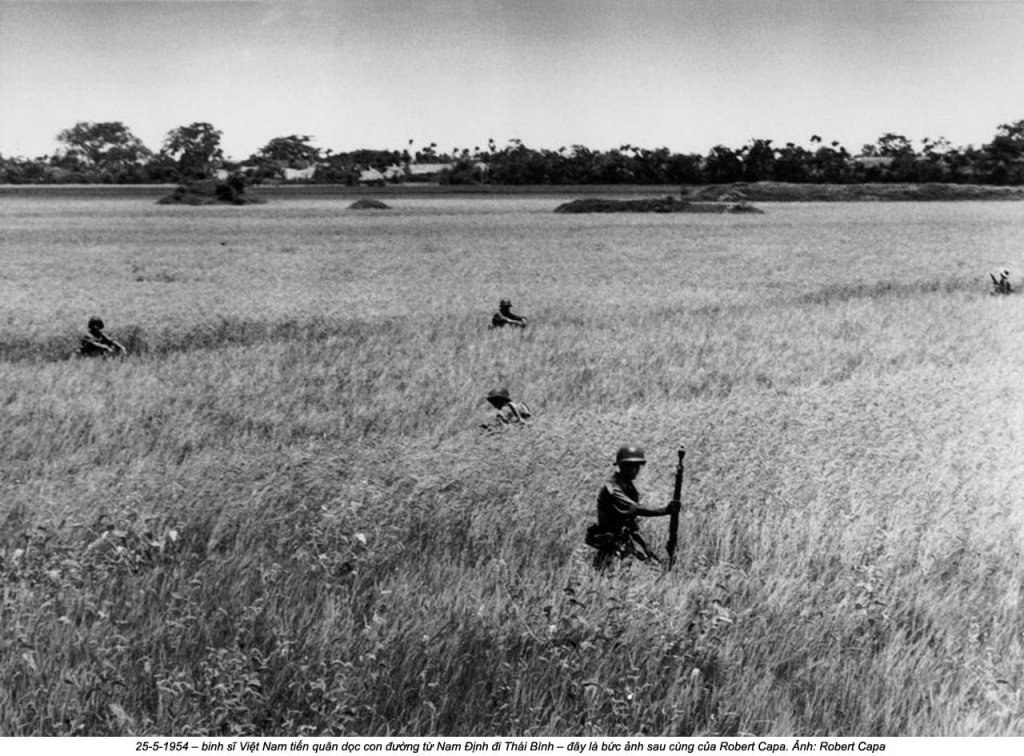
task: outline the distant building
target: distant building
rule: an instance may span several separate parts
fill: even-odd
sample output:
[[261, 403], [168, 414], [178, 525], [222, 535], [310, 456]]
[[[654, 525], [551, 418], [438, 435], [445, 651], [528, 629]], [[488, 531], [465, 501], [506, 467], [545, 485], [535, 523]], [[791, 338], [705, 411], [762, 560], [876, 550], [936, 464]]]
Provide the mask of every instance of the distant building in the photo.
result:
[[303, 169], [296, 169], [285, 167], [281, 169], [284, 181], [307, 181], [313, 178], [317, 170], [317, 166], [315, 163]]
[[891, 167], [894, 160], [893, 156], [854, 156], [851, 160], [852, 163], [867, 168], [876, 168], [883, 169]]
[[369, 169], [361, 170], [359, 174], [358, 181], [359, 185], [382, 186], [386, 183], [385, 174], [380, 171], [370, 167]]
[[386, 181], [397, 182], [405, 180], [406, 176], [405, 168], [399, 165], [393, 164], [384, 169], [383, 176]]
[[443, 172], [450, 170], [451, 166], [449, 163], [409, 163], [407, 166], [407, 176], [410, 181], [429, 182], [437, 182]]

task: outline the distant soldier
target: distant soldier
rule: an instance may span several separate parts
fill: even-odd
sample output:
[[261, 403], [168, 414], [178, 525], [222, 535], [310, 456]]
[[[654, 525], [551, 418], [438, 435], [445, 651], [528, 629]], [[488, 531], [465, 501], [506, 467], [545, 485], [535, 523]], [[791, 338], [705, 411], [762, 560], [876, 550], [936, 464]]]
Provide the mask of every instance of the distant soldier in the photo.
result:
[[107, 336], [104, 332], [104, 323], [100, 318], [94, 316], [88, 320], [88, 333], [81, 340], [78, 355], [86, 357], [100, 357], [104, 358], [126, 356], [127, 352], [124, 346]]
[[524, 317], [513, 313], [511, 309], [512, 305], [511, 301], [506, 299], [502, 299], [499, 304], [499, 308], [497, 312], [493, 314], [490, 327], [492, 329], [506, 326], [506, 325], [519, 328], [525, 328], [528, 320]]
[[528, 407], [524, 402], [512, 402], [507, 388], [501, 388], [490, 391], [485, 400], [498, 410], [492, 422], [480, 426], [488, 430], [496, 430], [508, 426], [528, 424], [532, 415]]
[[597, 550], [593, 563], [598, 570], [604, 570], [618, 559], [635, 558], [641, 561], [651, 560], [658, 561], [639, 533], [638, 518], [670, 515], [680, 508], [680, 501], [672, 501], [663, 508], [651, 509], [642, 507], [639, 502], [640, 496], [633, 483], [641, 468], [646, 462], [643, 449], [635, 446], [623, 446], [617, 451], [616, 458], [617, 472], [602, 486], [597, 499], [597, 523], [587, 528], [586, 543]]
[[1010, 294], [1014, 292], [1010, 281], [1010, 271], [1006, 268], [1001, 268], [996, 271], [989, 274], [993, 284], [993, 289], [992, 294]]

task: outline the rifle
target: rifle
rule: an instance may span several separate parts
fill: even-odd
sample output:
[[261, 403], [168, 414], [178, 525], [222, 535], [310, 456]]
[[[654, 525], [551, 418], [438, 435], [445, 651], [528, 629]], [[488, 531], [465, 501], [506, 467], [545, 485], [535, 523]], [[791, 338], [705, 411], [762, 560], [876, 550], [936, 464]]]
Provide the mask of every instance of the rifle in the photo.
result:
[[[677, 508], [670, 514], [669, 531], [669, 535], [666, 547], [669, 569], [674, 565], [678, 537], [679, 509]], [[685, 447], [681, 445], [678, 450], [678, 459], [675, 477], [674, 486], [673, 502], [679, 502], [681, 499], [681, 490], [684, 471], [684, 465]]]

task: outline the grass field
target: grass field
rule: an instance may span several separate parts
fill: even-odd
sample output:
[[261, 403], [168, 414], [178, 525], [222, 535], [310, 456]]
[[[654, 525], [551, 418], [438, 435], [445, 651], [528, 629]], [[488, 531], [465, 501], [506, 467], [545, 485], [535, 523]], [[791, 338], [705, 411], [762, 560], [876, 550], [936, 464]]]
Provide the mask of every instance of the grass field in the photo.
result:
[[[393, 197], [391, 211], [347, 211], [348, 198], [293, 198], [251, 207], [163, 208], [144, 198], [83, 195], [78, 197], [5, 196], [0, 203], [0, 418], [0, 734], [445, 734], [452, 735], [691, 734], [1024, 735], [1022, 502], [1024, 498], [1024, 298], [987, 296], [987, 270], [1003, 263], [1020, 273], [1023, 219], [1017, 202], [766, 205], [766, 215], [555, 215], [559, 197]], [[671, 574], [629, 565], [608, 577], [594, 576], [582, 538], [616, 448], [626, 441], [647, 447], [649, 463], [638, 484], [648, 504], [670, 496], [676, 444], [688, 448], [680, 553]], [[486, 390], [503, 384], [535, 410], [532, 428], [481, 435]], [[66, 360], [93, 313], [135, 353], [123, 363]], [[487, 331], [489, 314], [503, 296], [532, 319], [524, 334]], [[644, 522], [649, 542], [664, 545], [665, 519]]]

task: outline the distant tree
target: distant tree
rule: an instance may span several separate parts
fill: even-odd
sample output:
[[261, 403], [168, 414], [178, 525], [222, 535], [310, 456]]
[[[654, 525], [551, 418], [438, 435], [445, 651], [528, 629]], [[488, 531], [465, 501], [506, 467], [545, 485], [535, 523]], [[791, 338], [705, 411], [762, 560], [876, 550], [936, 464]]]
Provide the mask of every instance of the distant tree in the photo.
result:
[[417, 162], [433, 162], [438, 161], [439, 157], [436, 151], [437, 146], [437, 142], [432, 142], [421, 151], [417, 151], [415, 154], [415, 158]]
[[1024, 119], [1010, 124], [1001, 124], [992, 142], [984, 146], [984, 156], [982, 160], [982, 170], [989, 182], [1000, 184], [1019, 184], [1024, 182]]
[[486, 177], [482, 169], [481, 169], [467, 157], [457, 161], [450, 169], [442, 172], [439, 178], [439, 183], [447, 185], [478, 185], [484, 183]]
[[977, 183], [986, 180], [983, 174], [987, 156], [984, 147], [976, 147], [972, 144], [968, 144], [965, 148], [954, 150], [947, 158], [947, 162], [951, 164], [955, 175], [961, 175], [966, 181]]
[[664, 164], [664, 183], [676, 183], [690, 185], [699, 185], [703, 179], [701, 172], [701, 155], [672, 153], [668, 155]]
[[774, 169], [776, 180], [793, 183], [802, 183], [808, 180], [811, 171], [813, 155], [806, 149], [788, 141], [784, 148], [777, 149]]
[[954, 158], [951, 143], [942, 136], [935, 140], [925, 137], [921, 140], [923, 158], [917, 161], [918, 180], [929, 182], [936, 182], [945, 180], [954, 179], [954, 172], [952, 162]]
[[627, 162], [626, 170], [637, 184], [646, 184], [669, 183], [665, 176], [669, 152], [667, 148], [660, 148], [652, 150], [635, 146], [627, 145], [624, 147], [632, 153]]
[[849, 167], [849, 152], [837, 141], [832, 141], [829, 146], [821, 146], [814, 152], [811, 172], [816, 181], [828, 183], [844, 183], [848, 178], [850, 172]]
[[731, 149], [723, 145], [716, 145], [709, 153], [705, 159], [703, 170], [707, 182], [714, 184], [735, 182], [743, 179], [743, 163], [739, 155]]
[[[860, 155], [864, 157], [882, 157], [890, 159], [887, 165], [872, 165], [866, 168], [858, 166], [857, 171], [858, 181], [892, 181], [913, 183], [919, 181], [922, 174], [919, 157], [915, 151], [912, 142], [904, 135], [888, 132], [880, 137], [874, 145], [863, 145]], [[935, 171], [930, 169], [922, 172], [930, 176], [935, 176]]]
[[147, 182], [168, 183], [173, 183], [179, 180], [178, 163], [162, 152], [154, 156], [142, 169], [142, 180]]
[[560, 178], [562, 183], [575, 184], [582, 184], [597, 183], [600, 171], [598, 163], [599, 154], [580, 144], [574, 144], [564, 153], [559, 153], [561, 164]]
[[902, 135], [891, 133], [886, 133], [877, 140], [877, 144], [874, 150], [874, 155], [894, 158], [906, 155], [914, 155], [914, 150], [911, 141], [906, 137]]
[[2, 183], [27, 184], [50, 183], [55, 180], [55, 170], [49, 163], [45, 155], [35, 158], [14, 157], [5, 160], [0, 157], [0, 169], [2, 169]]
[[57, 141], [64, 145], [63, 154], [59, 156], [61, 167], [71, 170], [93, 171], [102, 174], [114, 175], [142, 165], [152, 157], [151, 151], [121, 122], [78, 122], [71, 128], [60, 132], [57, 136]]
[[563, 173], [558, 164], [559, 160], [556, 152], [531, 150], [518, 139], [511, 139], [506, 147], [490, 157], [489, 163], [491, 170], [490, 176], [492, 183], [511, 185], [534, 185], [560, 183]]
[[186, 126], [182, 126], [168, 132], [163, 145], [162, 153], [176, 162], [181, 179], [185, 180], [209, 177], [223, 158], [220, 142], [222, 132], [214, 128], [210, 123], [197, 122]]
[[937, 139], [933, 140], [928, 137], [924, 137], [921, 141], [923, 154], [928, 158], [934, 160], [938, 160], [952, 149], [952, 145], [944, 136]]
[[396, 151], [362, 149], [342, 154], [352, 166], [363, 166], [376, 169], [382, 171], [391, 166], [401, 162], [401, 155]]
[[321, 156], [321, 150], [311, 145], [313, 137], [306, 135], [292, 135], [283, 137], [276, 137], [272, 139], [250, 158], [255, 162], [273, 162], [293, 168], [303, 168], [320, 160]]
[[772, 139], [753, 139], [750, 144], [744, 148], [742, 156], [744, 179], [748, 181], [768, 181], [774, 178], [776, 158], [775, 152], [771, 145]]
[[1002, 124], [998, 127], [996, 136], [994, 141], [998, 140], [1005, 145], [1013, 145], [1013, 149], [1019, 154], [1024, 150], [1024, 120], [1019, 120], [1010, 124]]

